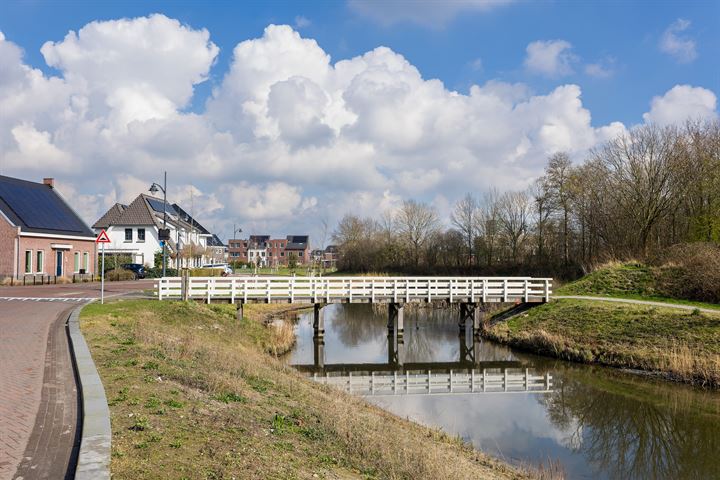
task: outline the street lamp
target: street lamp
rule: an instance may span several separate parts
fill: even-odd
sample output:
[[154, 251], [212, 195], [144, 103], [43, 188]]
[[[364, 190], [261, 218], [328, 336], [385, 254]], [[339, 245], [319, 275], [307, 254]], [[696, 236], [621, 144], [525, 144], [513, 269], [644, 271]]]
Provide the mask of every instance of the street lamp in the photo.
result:
[[[236, 239], [236, 234], [241, 233], [242, 233], [242, 228], [236, 228], [236, 224], [234, 222], [233, 227], [232, 240]], [[230, 243], [229, 241], [228, 243]]]
[[167, 178], [167, 173], [165, 170], [164, 175], [164, 181], [163, 186], [153, 182], [149, 190], [151, 194], [155, 194], [161, 189], [163, 193], [163, 235], [159, 235], [159, 237], [167, 236], [168, 238], [161, 239], [162, 241], [163, 252], [162, 275], [164, 278], [166, 275], [167, 253], [167, 242], [169, 239], [169, 235], [167, 235], [167, 212], [166, 208], [167, 202], [166, 198]]

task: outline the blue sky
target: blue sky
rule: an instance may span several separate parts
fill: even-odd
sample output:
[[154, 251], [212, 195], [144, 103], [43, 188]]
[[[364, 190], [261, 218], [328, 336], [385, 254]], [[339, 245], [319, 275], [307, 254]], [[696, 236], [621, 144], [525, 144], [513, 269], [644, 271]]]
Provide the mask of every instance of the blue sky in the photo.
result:
[[[70, 30], [77, 30], [91, 21], [163, 13], [195, 28], [207, 28], [220, 52], [211, 82], [219, 82], [230, 60], [232, 49], [238, 41], [259, 36], [270, 23], [296, 25], [300, 16], [310, 23], [297, 29], [305, 36], [314, 38], [334, 61], [359, 55], [380, 45], [389, 46], [419, 68], [424, 78], [439, 78], [450, 89], [466, 91], [470, 85], [497, 78], [510, 82], [525, 82], [541, 93], [559, 84], [558, 79], [528, 74], [522, 67], [526, 44], [539, 39], [565, 39], [573, 45], [573, 51], [585, 62], [609, 61], [613, 72], [610, 78], [592, 78], [580, 71], [562, 78], [563, 82], [576, 82], [583, 87], [583, 103], [593, 112], [593, 123], [602, 124], [617, 120], [629, 124], [640, 122], [652, 96], [660, 95], [676, 84], [692, 84], [720, 92], [720, 1], [639, 1], [566, 1], [520, 2], [485, 12], [464, 11], [444, 22], [433, 25], [403, 19], [386, 26], [360, 14], [344, 2], [217, 2], [212, 5], [193, 2], [47, 2], [39, 1], [9, 2], [0, 18], [0, 28], [8, 38], [24, 47], [29, 64], [53, 73], [40, 56], [40, 48], [47, 39], [59, 40]], [[692, 23], [686, 34], [695, 41], [698, 59], [683, 65], [656, 47], [664, 31], [680, 17]], [[194, 103], [198, 109], [210, 89], [210, 82], [198, 89]], [[472, 65], [478, 58], [482, 67], [478, 69]]]
[[437, 2], [347, 0], [332, 2], [5, 2], [0, 10], [0, 60], [7, 69], [0, 82], [0, 173], [29, 178], [56, 175], [61, 189], [90, 222], [115, 201], [128, 202], [167, 169], [181, 204], [192, 189], [202, 216], [221, 230], [238, 221], [250, 230], [281, 234], [317, 230], [318, 219], [336, 220], [342, 213], [378, 214], [408, 197], [432, 203], [443, 216], [467, 190], [479, 195], [488, 188], [523, 189], [540, 173], [548, 155], [564, 149], [578, 162], [592, 148], [640, 123], [679, 124], [689, 117], [716, 119], [720, 76], [720, 1], [658, 2], [533, 2], [508, 0]]

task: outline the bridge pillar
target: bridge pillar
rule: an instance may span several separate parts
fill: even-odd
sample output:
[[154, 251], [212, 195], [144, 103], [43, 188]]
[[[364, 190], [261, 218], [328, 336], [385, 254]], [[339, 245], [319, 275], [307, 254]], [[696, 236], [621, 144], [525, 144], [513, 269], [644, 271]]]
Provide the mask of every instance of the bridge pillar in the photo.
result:
[[387, 343], [388, 345], [388, 364], [391, 365], [402, 366], [404, 362], [405, 353], [405, 349], [404, 340], [402, 336], [395, 337], [392, 331], [388, 331]]
[[459, 328], [463, 335], [469, 322], [472, 327], [474, 335], [479, 335], [480, 329], [481, 311], [478, 303], [468, 303], [460, 303], [460, 315]]
[[324, 353], [324, 338], [315, 336], [313, 339], [314, 355], [314, 366], [317, 368], [324, 368], [324, 362], [325, 358]]
[[322, 312], [322, 305], [318, 303], [314, 303], [314, 307], [313, 328], [315, 337], [324, 337], [324, 316]]
[[395, 328], [395, 324], [397, 323], [397, 334], [400, 339], [404, 334], [404, 305], [399, 303], [390, 303], [388, 309], [388, 331], [389, 333], [393, 332]]

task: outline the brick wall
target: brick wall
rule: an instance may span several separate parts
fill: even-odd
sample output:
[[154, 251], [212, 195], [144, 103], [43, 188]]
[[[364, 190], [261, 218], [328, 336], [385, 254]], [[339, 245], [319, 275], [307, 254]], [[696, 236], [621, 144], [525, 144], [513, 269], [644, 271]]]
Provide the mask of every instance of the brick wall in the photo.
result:
[[14, 272], [13, 268], [16, 260], [15, 241], [17, 234], [17, 228], [10, 225], [4, 217], [0, 214], [0, 279], [13, 276]]
[[26, 250], [32, 251], [32, 273], [38, 273], [37, 262], [37, 253], [39, 250], [43, 251], [43, 273], [47, 275], [56, 275], [56, 270], [57, 250], [52, 249], [51, 244], [60, 244], [73, 246], [69, 249], [63, 249], [63, 276], [70, 277], [75, 273], [74, 256], [76, 252], [79, 253], [79, 268], [84, 268], [83, 254], [88, 253], [88, 267], [85, 273], [94, 273], [95, 269], [95, 261], [96, 257], [94, 240], [76, 240], [35, 237], [20, 237], [20, 277], [25, 273], [25, 266]]

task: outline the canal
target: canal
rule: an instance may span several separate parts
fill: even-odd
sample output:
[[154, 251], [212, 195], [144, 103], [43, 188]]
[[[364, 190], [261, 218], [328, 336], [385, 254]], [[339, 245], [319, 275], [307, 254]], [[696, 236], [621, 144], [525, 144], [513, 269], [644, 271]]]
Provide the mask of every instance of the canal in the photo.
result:
[[[388, 337], [387, 313], [363, 304], [325, 306], [325, 339], [320, 348], [313, 338], [312, 313], [300, 315], [296, 324], [297, 345], [289, 357], [290, 362], [310, 375], [329, 376], [376, 374], [381, 376], [431, 373], [441, 376], [453, 369], [456, 378], [474, 371], [479, 375], [483, 366], [490, 366], [489, 371], [502, 372], [507, 364], [511, 371], [526, 371], [552, 378], [550, 388], [539, 392], [516, 391], [485, 393], [465, 393], [468, 388], [453, 392], [434, 389], [432, 394], [403, 394], [402, 388], [394, 395], [364, 395], [371, 402], [397, 415], [459, 436], [481, 450], [516, 465], [560, 465], [568, 478], [608, 479], [623, 478], [707, 479], [720, 477], [720, 395], [601, 367], [580, 365], [534, 356], [486, 341], [474, 342], [471, 334], [460, 335], [457, 320], [458, 312], [450, 309], [408, 308], [405, 313], [405, 334], [399, 350], [396, 337]], [[406, 367], [423, 364], [423, 371], [408, 372]]]

